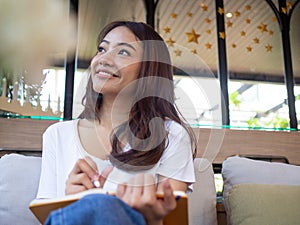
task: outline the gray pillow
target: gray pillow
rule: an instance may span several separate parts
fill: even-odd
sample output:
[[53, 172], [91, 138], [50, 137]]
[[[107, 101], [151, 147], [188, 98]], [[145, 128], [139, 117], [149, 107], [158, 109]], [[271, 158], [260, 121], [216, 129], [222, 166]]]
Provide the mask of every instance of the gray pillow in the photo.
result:
[[214, 177], [214, 173], [212, 165], [207, 159], [203, 158], [195, 158], [194, 163], [194, 167], [195, 171], [196, 181], [193, 185], [193, 192], [189, 194], [188, 204], [189, 208], [189, 225], [197, 225], [201, 224], [206, 225], [217, 225], [216, 199], [216, 191]]
[[1, 198], [0, 203], [0, 224], [7, 225], [31, 225], [40, 224], [38, 220], [34, 216], [29, 209], [28, 206], [31, 200], [33, 200], [36, 196], [39, 181], [41, 161], [40, 157], [27, 156], [16, 154], [8, 154], [1, 157], [0, 162], [0, 194]]

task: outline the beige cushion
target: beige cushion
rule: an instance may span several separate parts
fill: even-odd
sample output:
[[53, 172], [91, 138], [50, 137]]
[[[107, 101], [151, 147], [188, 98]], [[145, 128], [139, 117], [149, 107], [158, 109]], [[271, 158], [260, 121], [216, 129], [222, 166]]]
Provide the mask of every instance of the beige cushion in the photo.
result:
[[194, 160], [194, 164], [196, 179], [196, 181], [193, 186], [193, 192], [189, 196], [189, 225], [217, 225], [216, 202], [216, 192], [214, 180], [214, 174], [213, 170], [212, 165], [207, 159], [201, 158], [197, 158]]
[[273, 225], [277, 224], [280, 225], [300, 225], [300, 186], [284, 185], [254, 184], [240, 184], [232, 187], [229, 193], [228, 198], [229, 219], [231, 225]]

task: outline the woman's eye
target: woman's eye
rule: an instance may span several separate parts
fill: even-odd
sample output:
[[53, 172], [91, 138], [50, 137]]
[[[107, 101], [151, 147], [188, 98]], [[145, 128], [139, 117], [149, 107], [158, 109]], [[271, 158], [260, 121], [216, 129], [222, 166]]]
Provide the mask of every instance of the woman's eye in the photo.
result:
[[123, 49], [119, 51], [119, 54], [122, 55], [130, 56], [130, 55], [129, 51]]
[[105, 52], [105, 49], [103, 47], [99, 46], [97, 49], [99, 53], [101, 53]]

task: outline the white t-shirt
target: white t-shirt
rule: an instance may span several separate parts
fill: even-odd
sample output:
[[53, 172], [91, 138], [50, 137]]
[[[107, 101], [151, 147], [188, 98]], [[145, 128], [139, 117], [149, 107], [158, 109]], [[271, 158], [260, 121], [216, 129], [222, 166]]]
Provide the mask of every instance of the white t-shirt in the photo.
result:
[[[77, 160], [86, 156], [90, 156], [96, 163], [98, 168], [99, 174], [106, 167], [111, 165], [110, 161], [97, 158], [87, 153], [81, 144], [78, 133], [78, 119], [76, 120], [59, 122], [52, 125], [47, 129], [43, 135], [43, 149], [41, 174], [37, 198], [51, 198], [64, 196], [65, 194], [66, 181]], [[156, 178], [159, 175], [192, 184], [195, 180], [194, 170], [190, 138], [186, 130], [180, 125], [173, 121], [167, 121], [165, 123], [168, 136], [167, 147], [158, 163], [152, 168], [142, 172], [153, 174]], [[139, 172], [132, 172], [122, 171], [116, 168], [115, 167], [109, 175], [103, 188], [111, 191], [115, 191], [118, 183], [126, 182], [132, 175]], [[191, 185], [188, 186], [191, 190]]]

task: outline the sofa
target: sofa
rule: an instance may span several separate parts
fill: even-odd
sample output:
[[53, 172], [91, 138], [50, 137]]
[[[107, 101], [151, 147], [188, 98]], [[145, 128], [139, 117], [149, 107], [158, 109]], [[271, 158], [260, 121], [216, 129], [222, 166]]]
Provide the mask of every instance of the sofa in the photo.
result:
[[[249, 159], [244, 157], [234, 156], [226, 159], [222, 165], [222, 175], [224, 183], [223, 194], [223, 201], [227, 216], [227, 225], [268, 225], [272, 224], [281, 225], [300, 225], [300, 166], [291, 165], [289, 164]], [[0, 225], [34, 225], [39, 223], [28, 208], [30, 201], [35, 198], [39, 181], [41, 161], [41, 157], [37, 156], [30, 156], [18, 154], [6, 154], [0, 158], [0, 194], [1, 198], [0, 205]], [[189, 197], [189, 225], [211, 225], [224, 224], [220, 221], [217, 221], [216, 202], [216, 193], [214, 175], [212, 164], [206, 159], [200, 158], [196, 158], [194, 164], [196, 179], [194, 186], [194, 190]]]
[[[0, 205], [0, 225], [32, 225], [39, 224], [39, 222], [30, 211], [28, 207], [30, 201], [34, 199], [37, 191], [40, 173], [41, 161], [41, 157], [31, 156], [27, 156], [19, 154], [6, 154], [0, 158], [0, 186], [0, 194], [1, 198]], [[194, 185], [194, 190], [189, 199], [189, 225], [217, 225], [216, 204], [216, 195], [213, 170], [212, 165], [207, 159], [196, 158], [194, 165], [197, 182]]]

